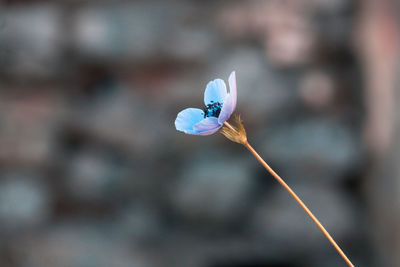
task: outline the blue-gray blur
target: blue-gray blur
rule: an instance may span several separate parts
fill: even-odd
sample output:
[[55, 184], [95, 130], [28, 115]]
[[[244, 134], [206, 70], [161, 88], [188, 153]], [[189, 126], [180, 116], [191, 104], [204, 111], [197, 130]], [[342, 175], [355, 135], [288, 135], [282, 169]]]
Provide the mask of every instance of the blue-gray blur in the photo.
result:
[[396, 110], [399, 36], [398, 4], [390, 0], [351, 1], [346, 0], [184, 1], [4, 0], [0, 8], [0, 266], [105, 267], [250, 267], [263, 266], [318, 267], [345, 266], [344, 262], [318, 229], [295, 202], [242, 146], [231, 142], [218, 133], [207, 137], [185, 135], [175, 130], [174, 121], [178, 112], [187, 107], [203, 107], [203, 92], [208, 81], [217, 78], [227, 79], [232, 70], [237, 72], [238, 98], [237, 111], [244, 121], [250, 143], [299, 195], [325, 226], [356, 266], [400, 266], [399, 206], [400, 200], [399, 172], [397, 161], [400, 155]]

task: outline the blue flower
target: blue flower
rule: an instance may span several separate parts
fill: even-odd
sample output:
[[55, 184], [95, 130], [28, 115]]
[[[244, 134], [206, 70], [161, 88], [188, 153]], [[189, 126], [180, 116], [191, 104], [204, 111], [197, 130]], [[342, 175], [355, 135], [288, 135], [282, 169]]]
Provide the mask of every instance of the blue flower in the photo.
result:
[[216, 79], [208, 83], [204, 95], [205, 108], [203, 110], [196, 108], [189, 108], [185, 109], [178, 114], [175, 123], [176, 129], [187, 134], [198, 135], [210, 135], [218, 131], [229, 118], [235, 109], [237, 101], [236, 75], [234, 70], [229, 77], [229, 82], [230, 92], [227, 92], [225, 82], [221, 79]]

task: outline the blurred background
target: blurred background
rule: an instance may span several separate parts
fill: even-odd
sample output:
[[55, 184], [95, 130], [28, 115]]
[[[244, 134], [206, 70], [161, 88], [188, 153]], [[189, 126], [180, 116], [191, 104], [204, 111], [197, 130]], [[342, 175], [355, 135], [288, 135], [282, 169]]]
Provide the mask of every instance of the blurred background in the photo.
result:
[[2, 0], [0, 8], [0, 266], [109, 267], [261, 267], [345, 266], [344, 262], [318, 229], [295, 202], [242, 146], [229, 141], [219, 134], [203, 137], [185, 135], [175, 130], [174, 121], [178, 112], [186, 107], [203, 107], [203, 92], [208, 81], [217, 78], [227, 79], [232, 70], [236, 70], [238, 87], [238, 111], [244, 120], [250, 142], [273, 168], [287, 181], [327, 228], [356, 266], [400, 266], [400, 143], [398, 83], [400, 4], [394, 0], [316, 0], [186, 1]]

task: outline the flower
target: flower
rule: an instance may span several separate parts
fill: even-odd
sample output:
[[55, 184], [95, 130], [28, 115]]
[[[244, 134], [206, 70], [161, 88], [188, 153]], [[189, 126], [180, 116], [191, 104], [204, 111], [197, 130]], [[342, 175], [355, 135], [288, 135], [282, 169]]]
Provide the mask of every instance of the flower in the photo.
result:
[[179, 112], [175, 121], [175, 126], [178, 131], [181, 131], [187, 134], [198, 135], [210, 135], [216, 132], [223, 126], [224, 122], [228, 120], [236, 107], [237, 100], [236, 77], [235, 70], [230, 75], [228, 80], [229, 84], [230, 92], [227, 92], [225, 82], [221, 79], [216, 79], [208, 83], [204, 95], [205, 108], [203, 110], [196, 108], [188, 108]]

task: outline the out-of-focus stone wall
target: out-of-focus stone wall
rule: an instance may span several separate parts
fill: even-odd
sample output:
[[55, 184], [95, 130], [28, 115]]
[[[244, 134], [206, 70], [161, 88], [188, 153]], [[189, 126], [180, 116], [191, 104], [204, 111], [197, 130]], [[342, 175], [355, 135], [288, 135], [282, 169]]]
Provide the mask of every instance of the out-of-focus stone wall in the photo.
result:
[[228, 1], [39, 1], [9, 0], [2, 3], [0, 20], [0, 266], [120, 266], [159, 267], [339, 266], [344, 264], [330, 244], [295, 202], [262, 168], [245, 149], [218, 134], [208, 137], [194, 137], [177, 132], [174, 127], [175, 114], [187, 107], [202, 107], [203, 89], [208, 81], [219, 77], [226, 80], [232, 69], [237, 71], [238, 111], [244, 120], [250, 142], [305, 201], [357, 266], [383, 266], [376, 263], [366, 194], [362, 194], [367, 156], [361, 139], [364, 114], [361, 68], [352, 42], [358, 6], [350, 0]]

